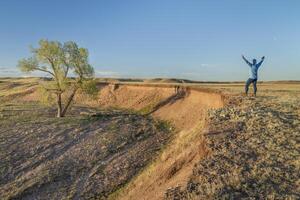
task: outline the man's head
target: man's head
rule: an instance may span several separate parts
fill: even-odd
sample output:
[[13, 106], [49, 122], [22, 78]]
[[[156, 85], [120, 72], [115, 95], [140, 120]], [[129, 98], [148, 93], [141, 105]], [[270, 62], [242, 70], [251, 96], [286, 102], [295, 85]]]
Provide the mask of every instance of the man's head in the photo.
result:
[[258, 62], [257, 61], [256, 59], [253, 59], [253, 63], [254, 65]]

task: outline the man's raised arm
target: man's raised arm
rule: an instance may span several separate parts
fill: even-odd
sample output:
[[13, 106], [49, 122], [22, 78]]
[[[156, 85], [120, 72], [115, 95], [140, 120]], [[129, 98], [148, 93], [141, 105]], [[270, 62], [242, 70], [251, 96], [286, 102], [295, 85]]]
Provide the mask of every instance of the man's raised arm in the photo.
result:
[[258, 64], [259, 67], [263, 62], [265, 58], [265, 57], [264, 55], [261, 59], [261, 60]]
[[243, 54], [242, 56], [243, 60], [250, 66], [251, 66], [251, 64], [244, 56]]

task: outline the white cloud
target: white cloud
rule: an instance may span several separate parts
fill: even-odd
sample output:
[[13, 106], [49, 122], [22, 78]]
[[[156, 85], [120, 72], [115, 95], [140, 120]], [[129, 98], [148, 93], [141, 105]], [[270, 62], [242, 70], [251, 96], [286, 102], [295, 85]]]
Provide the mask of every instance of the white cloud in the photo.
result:
[[0, 77], [12, 77], [21, 76], [22, 73], [15, 67], [5, 67], [1, 66], [0, 69]]
[[95, 70], [95, 76], [98, 77], [109, 77], [113, 78], [120, 77], [120, 74], [117, 72], [106, 70]]
[[27, 73], [21, 72], [18, 68], [14, 67], [6, 67], [0, 66], [0, 77], [37, 77], [46, 76], [48, 75], [42, 72], [37, 72]]
[[[0, 77], [41, 77], [50, 76], [46, 73], [42, 72], [22, 73], [18, 68], [14, 67], [8, 67], [0, 66]], [[120, 73], [112, 71], [106, 70], [95, 70], [95, 76], [98, 77], [106, 77], [115, 78], [120, 77]], [[74, 75], [71, 71], [70, 74], [70, 76]]]
[[199, 65], [202, 67], [207, 67], [211, 65], [204, 63], [203, 63]]
[[213, 70], [219, 68], [221, 65], [218, 63], [213, 63], [207, 64], [209, 63], [202, 63], [204, 64], [200, 64], [200, 67], [204, 70]]

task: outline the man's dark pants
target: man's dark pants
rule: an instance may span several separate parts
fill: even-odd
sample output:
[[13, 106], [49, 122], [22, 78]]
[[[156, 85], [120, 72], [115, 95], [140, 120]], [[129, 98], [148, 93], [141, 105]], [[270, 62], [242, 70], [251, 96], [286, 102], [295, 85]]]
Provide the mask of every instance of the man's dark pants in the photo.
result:
[[257, 85], [257, 79], [253, 79], [249, 78], [246, 82], [245, 89], [245, 93], [248, 94], [249, 86], [251, 83], [253, 84], [254, 94], [256, 97], [257, 88], [256, 83]]

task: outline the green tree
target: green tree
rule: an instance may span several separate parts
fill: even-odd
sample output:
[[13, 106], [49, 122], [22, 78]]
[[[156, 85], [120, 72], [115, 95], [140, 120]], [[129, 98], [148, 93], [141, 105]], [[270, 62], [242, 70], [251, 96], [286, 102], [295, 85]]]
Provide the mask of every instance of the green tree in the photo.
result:
[[[94, 71], [93, 67], [88, 63], [88, 50], [84, 48], [79, 48], [75, 42], [70, 41], [63, 44], [57, 41], [39, 40], [39, 48], [31, 48], [32, 57], [25, 59], [21, 59], [18, 64], [21, 71], [29, 73], [35, 71], [40, 71], [49, 74], [52, 81], [49, 82], [45, 88], [47, 91], [56, 96], [57, 112], [57, 117], [64, 117], [73, 100], [76, 93], [79, 89], [90, 91], [96, 91], [90, 88], [95, 88], [95, 85], [93, 81]], [[65, 102], [62, 102], [62, 94], [68, 94]], [[71, 73], [73, 78], [69, 77]], [[89, 88], [86, 87], [88, 84]]]

